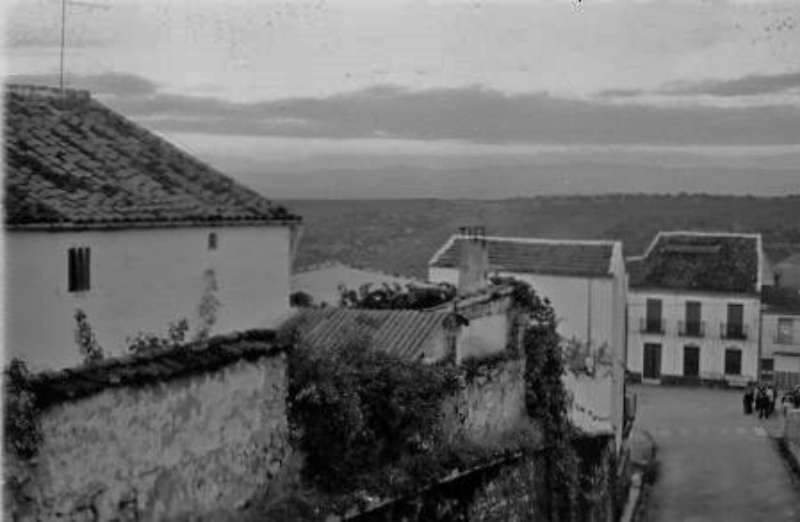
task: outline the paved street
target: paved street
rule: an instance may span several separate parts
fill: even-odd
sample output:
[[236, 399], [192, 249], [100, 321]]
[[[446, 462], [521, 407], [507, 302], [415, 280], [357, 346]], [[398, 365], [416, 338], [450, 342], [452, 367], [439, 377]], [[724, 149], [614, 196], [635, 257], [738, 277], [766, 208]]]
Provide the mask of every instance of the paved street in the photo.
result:
[[636, 386], [631, 390], [639, 396], [637, 427], [649, 431], [656, 441], [660, 468], [650, 511], [652, 521], [662, 522], [739, 521], [800, 521], [800, 484], [794, 484], [769, 435], [778, 431], [780, 424], [778, 416], [767, 422], [742, 414], [741, 392], [709, 389], [647, 386]]

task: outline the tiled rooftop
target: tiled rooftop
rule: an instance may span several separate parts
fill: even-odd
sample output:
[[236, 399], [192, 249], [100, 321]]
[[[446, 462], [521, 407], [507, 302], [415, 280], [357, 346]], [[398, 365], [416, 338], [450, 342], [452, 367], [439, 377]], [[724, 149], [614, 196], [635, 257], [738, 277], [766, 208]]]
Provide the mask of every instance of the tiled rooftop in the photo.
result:
[[445, 321], [450, 313], [444, 311], [426, 312], [407, 310], [367, 310], [326, 307], [302, 309], [286, 324], [296, 328], [297, 341], [313, 348], [338, 349], [354, 338], [365, 336], [370, 339], [372, 347], [377, 350], [410, 360], [416, 360], [425, 354], [423, 350], [429, 340], [443, 331]]
[[275, 205], [259, 194], [241, 185], [151, 132], [139, 126], [95, 100], [84, 91], [67, 91], [65, 97], [52, 88], [7, 85], [5, 95], [5, 187], [4, 216], [6, 225], [11, 227], [36, 226], [75, 228], [98, 226], [126, 227], [207, 223], [231, 224], [299, 220], [283, 208]]
[[725, 293], [758, 293], [759, 272], [761, 268], [760, 237], [755, 234], [665, 232], [657, 235], [643, 256], [628, 259], [627, 266], [631, 288], [665, 289]]
[[800, 289], [796, 288], [782, 287], [764, 286], [762, 289], [762, 302], [766, 307], [767, 312], [776, 313], [782, 313], [794, 315], [800, 315]]
[[[611, 275], [611, 261], [614, 243], [610, 241], [570, 241], [518, 238], [485, 237], [488, 248], [490, 269], [505, 272], [591, 277], [607, 277]], [[462, 241], [467, 240], [460, 236], [453, 236], [443, 248], [431, 260], [428, 266], [440, 268], [458, 268]]]

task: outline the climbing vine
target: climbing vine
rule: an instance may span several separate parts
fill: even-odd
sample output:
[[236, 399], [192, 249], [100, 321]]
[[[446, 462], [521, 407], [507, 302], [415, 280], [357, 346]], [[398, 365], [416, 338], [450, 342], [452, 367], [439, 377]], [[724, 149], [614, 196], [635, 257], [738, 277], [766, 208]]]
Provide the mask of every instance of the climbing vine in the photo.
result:
[[31, 383], [31, 375], [23, 361], [15, 358], [10, 361], [5, 371], [4, 396], [4, 437], [6, 450], [12, 452], [20, 458], [28, 459], [35, 456], [42, 441], [40, 418], [40, 410]]
[[99, 344], [85, 312], [81, 309], [76, 309], [74, 317], [76, 323], [75, 334], [75, 340], [78, 347], [83, 358], [84, 364], [91, 364], [99, 361], [103, 359], [105, 355], [103, 350]]

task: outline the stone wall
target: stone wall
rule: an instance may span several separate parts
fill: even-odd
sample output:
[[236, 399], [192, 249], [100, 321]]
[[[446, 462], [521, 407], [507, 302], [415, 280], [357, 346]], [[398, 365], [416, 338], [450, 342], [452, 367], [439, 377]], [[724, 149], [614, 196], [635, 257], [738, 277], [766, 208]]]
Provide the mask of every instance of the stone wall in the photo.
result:
[[79, 399], [50, 405], [41, 416], [43, 440], [36, 457], [29, 462], [7, 461], [6, 477], [15, 478], [12, 504], [6, 503], [6, 514], [22, 520], [158, 520], [190, 517], [238, 507], [255, 494], [265, 495], [288, 476], [287, 463], [291, 455], [286, 414], [287, 375], [284, 352], [229, 363], [212, 371], [204, 371], [141, 385], [111, 387]]
[[794, 409], [787, 412], [785, 423], [785, 429], [784, 436], [787, 442], [787, 445], [790, 451], [794, 456], [797, 462], [800, 463], [800, 409]]
[[[503, 458], [467, 471], [431, 486], [415, 495], [390, 501], [368, 511], [348, 516], [344, 519], [355, 522], [441, 522], [457, 520], [467, 522], [532, 522], [548, 520], [547, 502], [548, 492], [542, 452], [530, 452]], [[576, 441], [582, 475], [581, 482], [582, 488], [573, 520], [580, 522], [606, 522], [614, 519], [614, 440], [611, 436]], [[332, 516], [330, 520], [342, 520]]]
[[491, 364], [478, 365], [467, 369], [462, 369], [460, 388], [456, 393], [444, 401], [443, 407], [444, 411], [443, 420], [446, 437], [450, 442], [462, 437], [475, 442], [485, 441], [527, 422], [528, 418], [525, 402], [524, 359], [509, 359]]

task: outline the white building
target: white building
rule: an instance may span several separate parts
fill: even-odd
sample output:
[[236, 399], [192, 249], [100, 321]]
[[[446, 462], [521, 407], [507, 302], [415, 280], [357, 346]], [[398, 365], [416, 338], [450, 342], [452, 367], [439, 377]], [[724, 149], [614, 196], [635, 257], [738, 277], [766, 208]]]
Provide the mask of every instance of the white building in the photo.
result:
[[[480, 237], [477, 242], [474, 237], [454, 234], [433, 256], [429, 262], [429, 281], [437, 283], [444, 282], [459, 286], [460, 265], [481, 257], [479, 253], [467, 251], [476, 243], [483, 246], [489, 274], [512, 277], [529, 283], [538, 294], [549, 299], [557, 316], [559, 334], [566, 339], [575, 339], [587, 346], [589, 352], [596, 354], [602, 347], [609, 353], [612, 365], [611, 378], [603, 388], [608, 392], [604, 398], [597, 397], [597, 386], [582, 385], [572, 389], [576, 402], [594, 410], [592, 414], [607, 421], [620, 443], [624, 421], [624, 382], [627, 338], [625, 325], [627, 278], [621, 242], [616, 241], [558, 240], [526, 238]], [[461, 267], [461, 273], [468, 273], [467, 267]]]
[[800, 385], [800, 287], [765, 286], [762, 291], [761, 347], [760, 364], [760, 376], [762, 381], [774, 383], [778, 388], [785, 390]]
[[289, 311], [291, 253], [300, 227], [300, 219], [92, 99], [86, 92], [8, 85], [5, 99], [6, 119], [5, 151], [6, 167], [4, 212], [5, 228], [5, 344], [8, 357], [21, 357], [35, 369], [65, 367], [82, 361], [75, 339], [77, 310], [83, 311], [103, 350], [111, 354], [124, 354], [127, 338], [142, 332], [165, 335], [168, 324], [186, 318], [190, 337], [205, 329], [213, 333], [270, 326]]
[[762, 282], [763, 255], [760, 234], [685, 232], [659, 232], [642, 256], [629, 259], [628, 270], [630, 277], [629, 300], [628, 369], [636, 376], [649, 381], [681, 382], [722, 381], [731, 384], [744, 384], [757, 379], [760, 327], [760, 294]]

